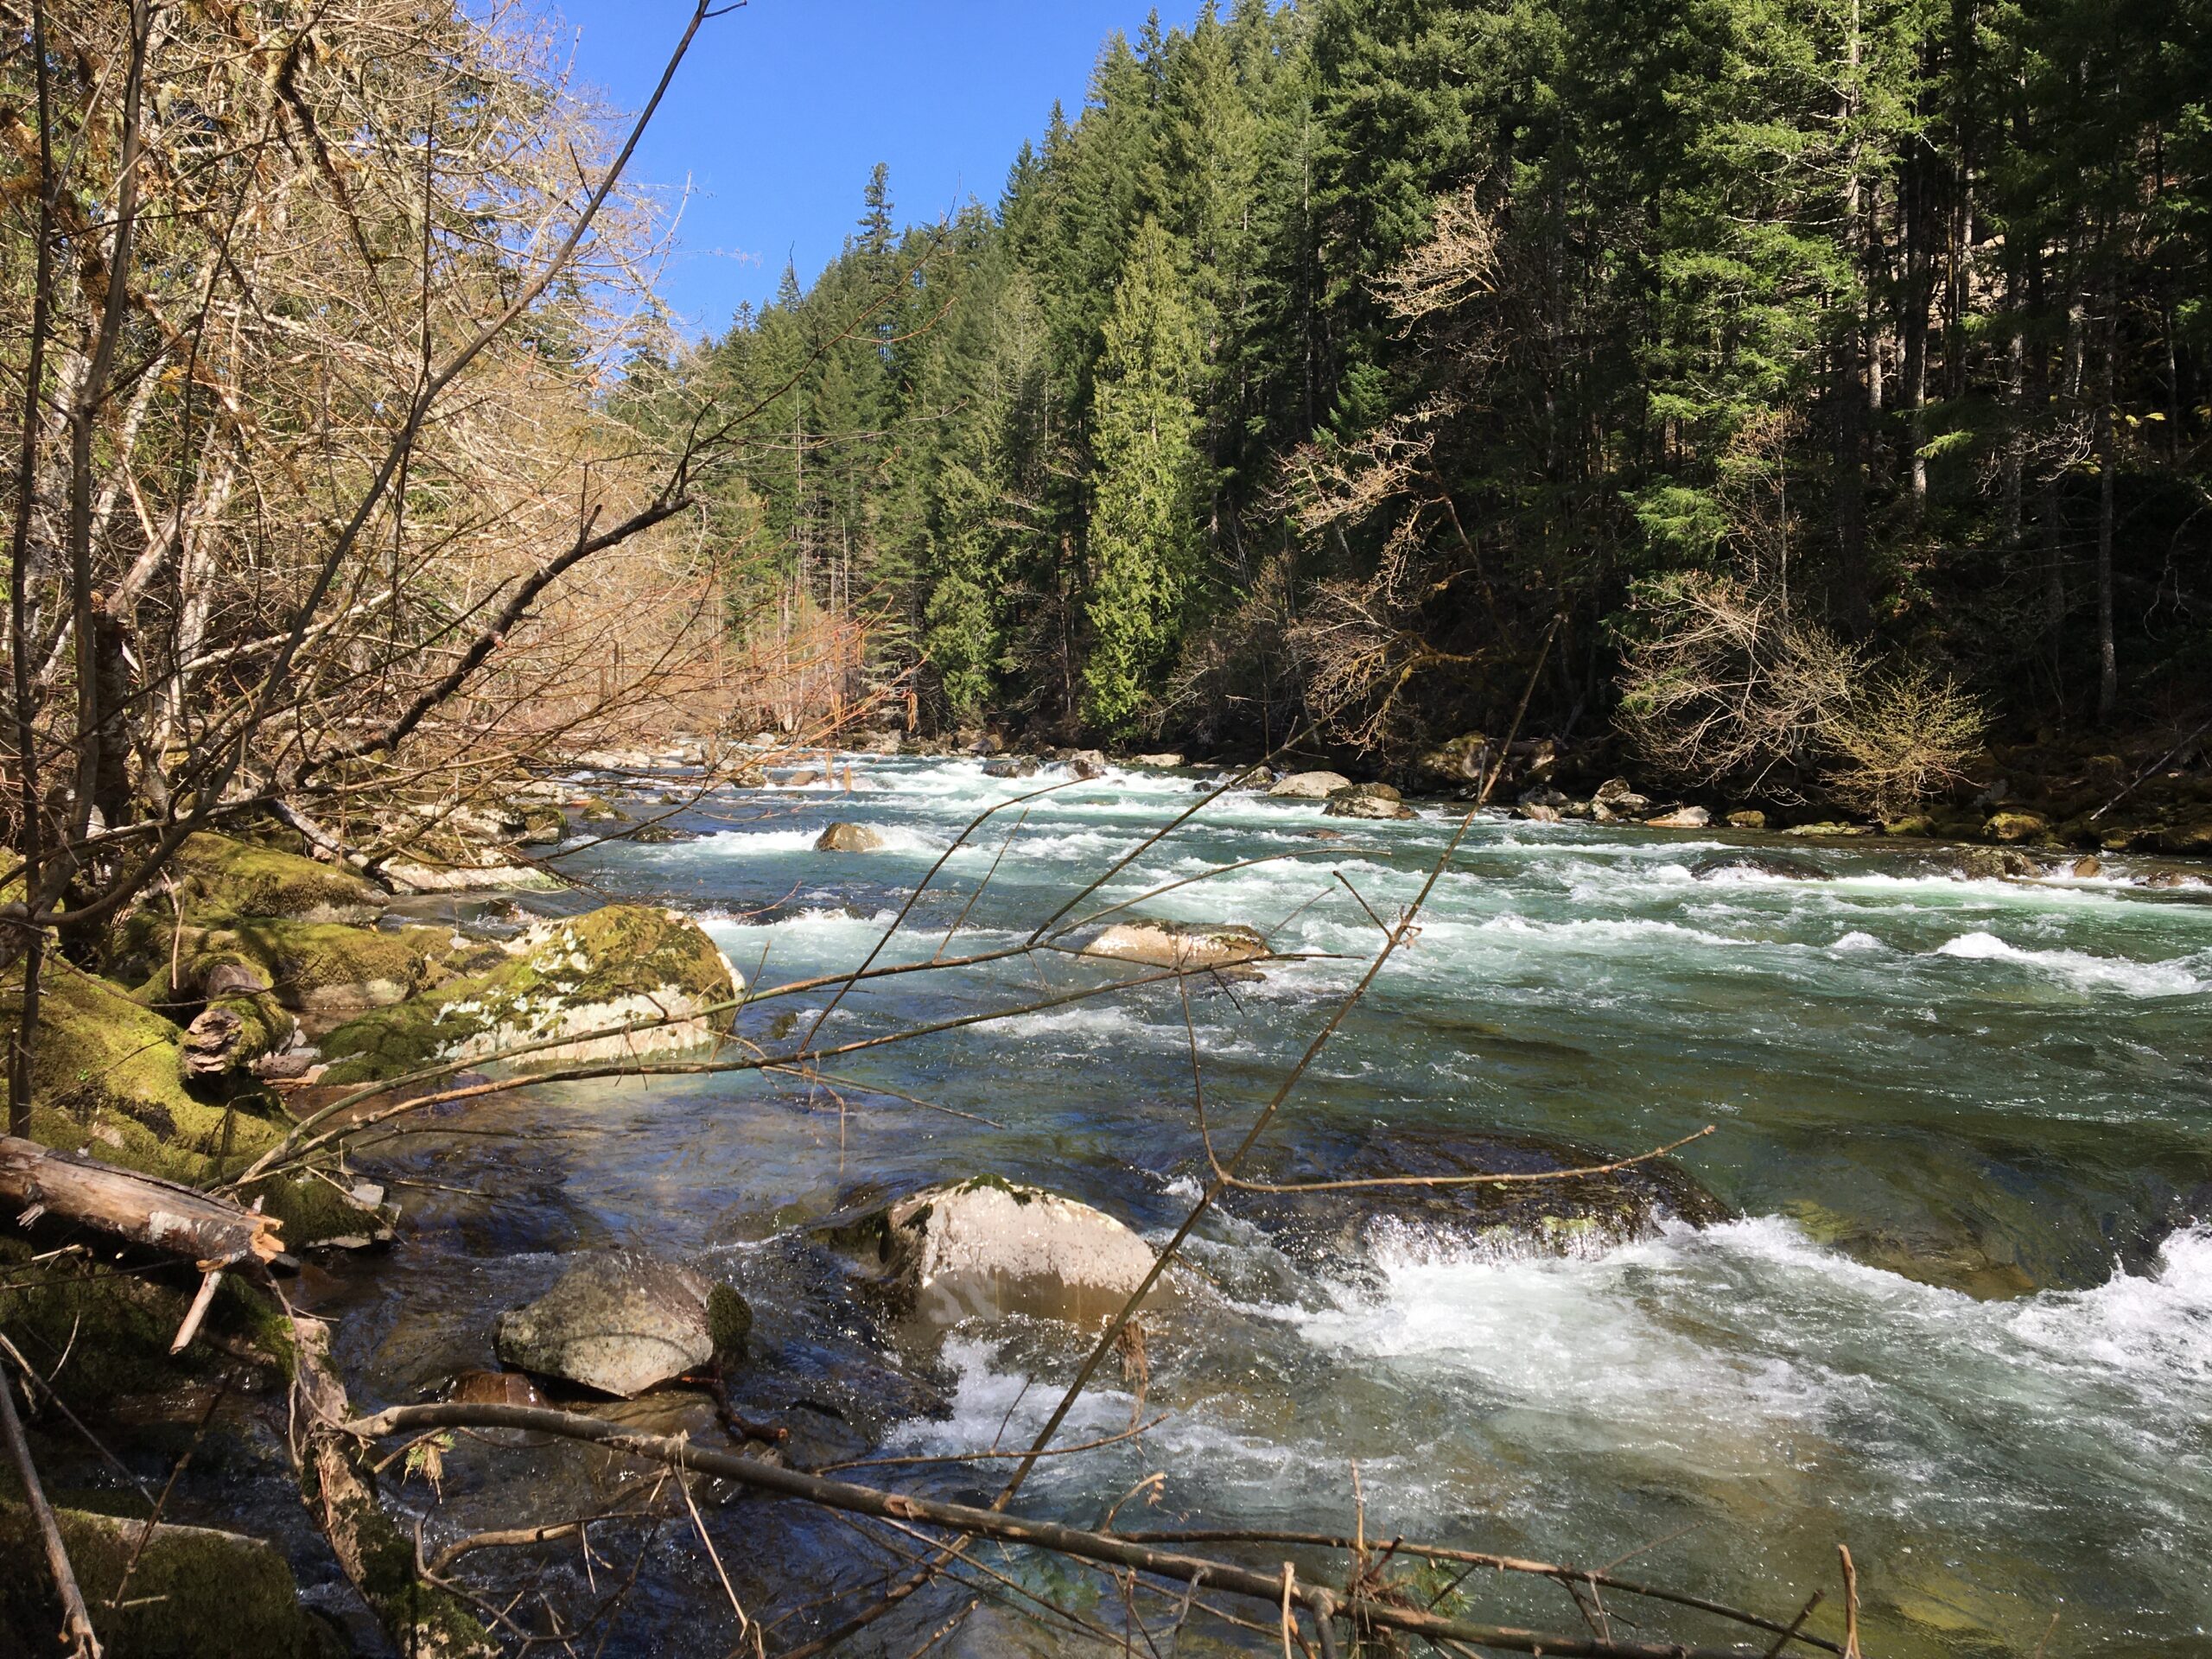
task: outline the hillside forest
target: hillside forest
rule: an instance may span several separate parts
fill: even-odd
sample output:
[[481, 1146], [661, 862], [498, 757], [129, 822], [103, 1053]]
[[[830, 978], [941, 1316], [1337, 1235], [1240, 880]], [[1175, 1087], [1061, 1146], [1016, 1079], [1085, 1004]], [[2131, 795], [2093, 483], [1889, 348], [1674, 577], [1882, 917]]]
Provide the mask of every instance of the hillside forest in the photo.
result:
[[1262, 748], [1293, 735], [1387, 765], [1471, 731], [1499, 733], [1526, 695], [1529, 728], [1571, 738], [1625, 730], [1658, 771], [1776, 791], [1827, 783], [1881, 810], [1943, 785], [1985, 739], [2108, 747], [2113, 731], [2193, 727], [2207, 692], [2208, 255], [2212, 31], [2197, 0], [1708, 0], [1628, 8], [1571, 0], [1240, 0], [1180, 29], [1108, 41], [1080, 112], [1055, 109], [992, 203], [902, 229], [880, 166], [841, 258], [695, 347], [635, 340], [622, 399], [671, 427], [709, 400], [761, 404], [760, 429], [711, 507], [777, 594], [775, 626], [835, 617], [855, 678], [911, 678], [925, 720], [950, 729], [992, 720], [1036, 736]]

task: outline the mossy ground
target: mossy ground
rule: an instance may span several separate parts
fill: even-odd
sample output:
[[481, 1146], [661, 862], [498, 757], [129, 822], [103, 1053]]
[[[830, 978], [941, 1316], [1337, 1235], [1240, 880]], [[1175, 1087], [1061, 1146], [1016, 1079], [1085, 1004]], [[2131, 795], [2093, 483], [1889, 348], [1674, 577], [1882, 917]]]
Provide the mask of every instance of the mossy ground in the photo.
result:
[[[97, 1631], [109, 1652], [135, 1659], [340, 1659], [346, 1649], [333, 1630], [302, 1609], [284, 1555], [265, 1541], [200, 1528], [162, 1525], [146, 1535], [143, 1522], [60, 1508], [56, 1519]], [[43, 1575], [28, 1567], [40, 1558], [35, 1528], [25, 1506], [0, 1501], [0, 1555], [28, 1569], [0, 1575], [0, 1631], [13, 1629], [24, 1652], [50, 1651], [54, 1615]], [[119, 1606], [111, 1605], [128, 1571], [127, 1589]]]

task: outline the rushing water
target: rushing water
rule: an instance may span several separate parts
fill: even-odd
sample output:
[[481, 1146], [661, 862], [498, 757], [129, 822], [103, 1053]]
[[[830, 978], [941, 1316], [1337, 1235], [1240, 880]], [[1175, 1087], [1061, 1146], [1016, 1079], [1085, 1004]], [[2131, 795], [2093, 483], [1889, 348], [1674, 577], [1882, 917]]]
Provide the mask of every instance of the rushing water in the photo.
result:
[[[1349, 1529], [1356, 1461], [1370, 1530], [1597, 1565], [1648, 1546], [1634, 1572], [1784, 1615], [1833, 1573], [1839, 1539], [1860, 1561], [1875, 1652], [2028, 1652], [2057, 1618], [2050, 1654], [2212, 1652], [2212, 907], [2107, 878], [2024, 883], [1962, 880], [1939, 849], [1784, 844], [1824, 880], [1693, 868], [1747, 838], [1482, 819], [1439, 880], [1419, 927], [1292, 1096], [1264, 1156], [1288, 1168], [1304, 1148], [1535, 1133], [1618, 1156], [1718, 1126], [1678, 1155], [1737, 1218], [1554, 1255], [1361, 1201], [1335, 1256], [1292, 1252], [1236, 1213], [1201, 1228], [1193, 1286], [1153, 1331], [1149, 1402], [1169, 1418], [1140, 1440], [1044, 1465], [1023, 1500], [1037, 1511], [1090, 1522], [1147, 1473], [1166, 1471], [1147, 1521]], [[467, 1115], [400, 1163], [416, 1221], [393, 1262], [331, 1294], [358, 1389], [403, 1400], [488, 1357], [491, 1313], [542, 1288], [573, 1249], [622, 1242], [714, 1262], [753, 1293], [766, 1351], [866, 1397], [887, 1452], [959, 1452], [1033, 1433], [1079, 1352], [1068, 1334], [1018, 1323], [888, 1340], [785, 1248], [849, 1188], [994, 1171], [1069, 1192], [1164, 1236], [1198, 1191], [1189, 1033], [1173, 985], [1007, 1017], [830, 1064], [849, 1084], [746, 1077], [552, 1087]], [[988, 780], [974, 760], [858, 762], [855, 785], [719, 796], [676, 819], [700, 840], [582, 851], [567, 867], [602, 892], [690, 908], [747, 976], [766, 985], [858, 964], [925, 872], [982, 808], [1059, 779]], [[1196, 991], [1190, 1005], [1210, 1110], [1240, 1131], [1365, 968], [1384, 917], [1411, 900], [1459, 823], [1459, 810], [1427, 804], [1412, 823], [1325, 821], [1316, 805], [1236, 794], [1207, 806], [1072, 915], [1226, 863], [1290, 854], [1145, 901], [1151, 914], [1253, 924], [1300, 961]], [[1000, 813], [953, 856], [883, 961], [1011, 945], [1193, 799], [1193, 774], [1116, 772]], [[1057, 952], [887, 980], [845, 996], [822, 1041], [1040, 1001], [1116, 975]], [[718, 1586], [668, 1566], [608, 1651], [723, 1651]], [[777, 1598], [776, 1567], [835, 1559], [850, 1536], [776, 1509], [745, 1523], [740, 1592]], [[1555, 1586], [1477, 1581], [1480, 1611], [1573, 1624]], [[513, 1518], [517, 1489], [491, 1468], [454, 1477], [457, 1515]], [[1078, 1409], [1066, 1439], [1126, 1427], [1133, 1403], [1118, 1376]], [[824, 996], [769, 1001], [741, 1027], [763, 1042], [811, 1026]], [[889, 845], [864, 856], [810, 850], [832, 817], [875, 825]], [[988, 1464], [926, 1477], [961, 1497], [995, 1491]], [[868, 1085], [992, 1120], [952, 1117]]]

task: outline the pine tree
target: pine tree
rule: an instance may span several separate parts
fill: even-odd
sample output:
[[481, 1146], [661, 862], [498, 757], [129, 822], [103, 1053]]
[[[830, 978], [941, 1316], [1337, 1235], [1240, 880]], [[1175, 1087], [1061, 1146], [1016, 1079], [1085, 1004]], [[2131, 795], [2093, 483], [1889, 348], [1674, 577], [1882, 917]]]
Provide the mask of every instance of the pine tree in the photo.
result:
[[1088, 537], [1090, 582], [1085, 613], [1091, 639], [1083, 676], [1084, 718], [1096, 728], [1118, 736], [1133, 730], [1159, 671], [1173, 652], [1198, 596], [1205, 480], [1193, 389], [1200, 361], [1199, 338], [1170, 238], [1156, 220], [1147, 217], [1137, 232], [1106, 321], [1093, 401], [1091, 438], [1095, 480]]

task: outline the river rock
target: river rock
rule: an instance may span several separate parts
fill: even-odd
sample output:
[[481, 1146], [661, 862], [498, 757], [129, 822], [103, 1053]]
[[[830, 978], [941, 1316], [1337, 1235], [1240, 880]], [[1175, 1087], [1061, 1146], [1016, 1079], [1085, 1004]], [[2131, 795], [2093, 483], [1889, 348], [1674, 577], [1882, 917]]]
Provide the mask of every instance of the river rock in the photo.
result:
[[1747, 874], [1789, 880], [1823, 880], [1832, 879], [1827, 871], [1807, 861], [1782, 855], [1743, 851], [1713, 854], [1694, 862], [1689, 867], [1692, 878], [1701, 880], [1730, 880]]
[[1091, 1324], [1116, 1313], [1154, 1267], [1154, 1251], [1127, 1224], [1089, 1205], [1045, 1190], [986, 1176], [931, 1187], [895, 1202], [842, 1232], [847, 1241], [873, 1246], [876, 1266], [921, 1316], [938, 1323], [1020, 1313]]
[[1103, 777], [1108, 770], [1108, 763], [1103, 752], [1096, 749], [1084, 749], [1071, 752], [1064, 758], [1063, 763], [1070, 777], [1077, 780], [1087, 781]]
[[1711, 816], [1707, 808], [1697, 805], [1688, 805], [1676, 808], [1667, 813], [1649, 818], [1644, 821], [1646, 827], [1666, 829], [1702, 829], [1711, 824]]
[[1270, 798], [1291, 799], [1325, 800], [1335, 791], [1349, 787], [1351, 780], [1335, 772], [1311, 771], [1290, 773], [1275, 781], [1266, 791]]
[[589, 1259], [568, 1270], [543, 1297], [499, 1316], [495, 1329], [495, 1348], [503, 1363], [625, 1398], [738, 1352], [751, 1325], [751, 1312], [736, 1291], [680, 1266], [624, 1250]]
[[842, 821], [829, 824], [814, 842], [814, 850], [821, 852], [863, 853], [881, 849], [886, 844], [881, 834], [866, 826]]
[[1184, 969], [1221, 966], [1263, 957], [1270, 954], [1265, 937], [1249, 926], [1234, 924], [1206, 924], [1141, 918], [1111, 925], [1083, 948], [1084, 955]]
[[177, 884], [177, 906], [185, 918], [198, 922], [252, 917], [284, 918], [309, 923], [361, 925], [375, 922], [386, 904], [385, 894], [352, 873], [284, 852], [205, 831], [189, 836], [177, 851], [171, 870]]
[[1458, 785], [1479, 781], [1487, 774], [1494, 757], [1490, 739], [1481, 733], [1468, 733], [1455, 738], [1437, 748], [1420, 753], [1415, 763], [1423, 774], [1446, 785]]
[[1768, 827], [1767, 815], [1762, 810], [1755, 809], [1736, 809], [1726, 815], [1726, 822], [1732, 828], [1748, 830], [1763, 830]]
[[[711, 1045], [727, 1027], [727, 1014], [705, 1011], [734, 1001], [742, 981], [713, 942], [688, 915], [655, 906], [620, 905], [537, 925], [503, 947], [493, 966], [454, 977], [403, 1002], [347, 1021], [322, 1039], [329, 1084], [350, 1083], [403, 1075], [435, 1061], [483, 1059], [522, 1044], [547, 1043], [525, 1058], [531, 1065], [550, 1065], [666, 1054]], [[662, 1023], [626, 1033], [608, 1030], [648, 1019]]]
[[1398, 791], [1392, 786], [1380, 782], [1349, 785], [1330, 793], [1323, 809], [1325, 816], [1376, 820], [1399, 820], [1416, 817], [1414, 811], [1403, 804]]
[[1179, 752], [1160, 752], [1157, 753], [1129, 755], [1124, 758], [1124, 764], [1131, 766], [1153, 769], [1174, 769], [1183, 767], [1186, 763], [1186, 757]]
[[995, 779], [1022, 779], [1034, 776], [1039, 769], [1039, 763], [1033, 758], [1024, 756], [993, 760], [984, 763], [982, 769], [983, 775]]
[[1591, 798], [1591, 815], [1598, 823], [1611, 822], [1625, 818], [1638, 818], [1650, 810], [1652, 804], [1648, 798], [1636, 791], [1626, 779], [1616, 776], [1601, 784]]
[[1961, 875], [1967, 880], [2018, 880], [2037, 878], [2044, 874], [2044, 867], [2030, 855], [2012, 848], [1969, 848], [1960, 850], [1958, 867]]
[[1547, 804], [1538, 802], [1522, 804], [1516, 807], [1516, 815], [1524, 820], [1541, 823], [1555, 823], [1564, 822], [1563, 815], [1560, 809]]
[[[1229, 1213], [1263, 1229], [1290, 1255], [1312, 1266], [1332, 1269], [1361, 1259], [1378, 1243], [1510, 1258], [1599, 1255], [1618, 1246], [1656, 1236], [1670, 1221], [1704, 1226], [1729, 1218], [1730, 1211], [1687, 1167], [1671, 1160], [1658, 1160], [1605, 1173], [1553, 1181], [1309, 1192], [1237, 1192], [1224, 1201]], [[1602, 1165], [1621, 1155], [1548, 1137], [1478, 1131], [1458, 1134], [1384, 1126], [1365, 1132], [1306, 1131], [1262, 1178], [1283, 1185], [1311, 1180], [1543, 1173]]]
[[2149, 872], [2141, 880], [2141, 885], [2151, 889], [2168, 890], [2212, 885], [2212, 878], [2203, 873], [2171, 868], [2164, 868]]
[[2101, 860], [2094, 855], [2086, 855], [2075, 861], [2070, 868], [2069, 874], [2075, 879], [2093, 879], [2101, 875], [2104, 868]]
[[1983, 825], [1983, 834], [1990, 839], [2006, 843], [2043, 839], [2050, 834], [2050, 825], [2049, 819], [2035, 812], [2021, 810], [1995, 812]]

